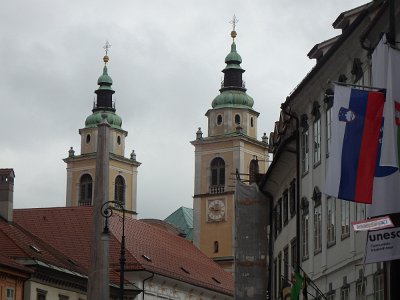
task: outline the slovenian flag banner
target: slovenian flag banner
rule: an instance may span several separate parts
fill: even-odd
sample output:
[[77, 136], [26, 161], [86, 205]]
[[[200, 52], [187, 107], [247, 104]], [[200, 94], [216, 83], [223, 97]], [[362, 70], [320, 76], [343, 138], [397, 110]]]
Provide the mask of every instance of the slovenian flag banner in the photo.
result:
[[369, 208], [368, 215], [372, 217], [396, 213], [400, 213], [400, 174], [398, 166], [399, 158], [400, 126], [400, 86], [399, 82], [400, 74], [400, 51], [390, 46], [386, 40], [384, 35], [372, 54], [372, 86], [386, 89], [386, 97], [383, 118], [383, 128], [381, 135], [377, 161], [374, 181], [373, 198], [372, 204]]
[[340, 199], [362, 203], [372, 203], [373, 186], [380, 130], [382, 123], [382, 116], [385, 98], [384, 93], [380, 92], [356, 89], [345, 86], [336, 85], [334, 95], [334, 104], [332, 108], [332, 138], [329, 153], [327, 176], [325, 190], [326, 194]]

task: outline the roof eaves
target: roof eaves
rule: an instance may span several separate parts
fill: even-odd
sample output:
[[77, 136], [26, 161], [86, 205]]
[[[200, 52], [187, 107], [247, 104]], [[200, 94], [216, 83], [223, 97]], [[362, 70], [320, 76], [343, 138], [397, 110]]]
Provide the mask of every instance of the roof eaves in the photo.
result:
[[369, 11], [367, 8], [358, 15], [356, 19], [345, 32], [342, 33], [337, 40], [328, 51], [317, 63], [296, 87], [286, 99], [285, 104], [289, 104], [294, 98], [308, 82], [325, 64], [328, 60], [344, 42], [351, 34], [354, 30], [362, 21], [367, 15]]

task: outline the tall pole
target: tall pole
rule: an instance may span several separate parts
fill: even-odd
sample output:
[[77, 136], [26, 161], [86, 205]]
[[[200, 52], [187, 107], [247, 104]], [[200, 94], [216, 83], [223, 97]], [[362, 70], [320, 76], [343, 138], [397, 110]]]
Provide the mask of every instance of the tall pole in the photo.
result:
[[112, 216], [114, 208], [122, 211], [122, 233], [120, 251], [120, 282], [119, 299], [122, 300], [124, 299], [124, 286], [125, 260], [126, 262], [125, 253], [125, 214], [126, 210], [122, 202], [116, 201], [108, 201], [103, 204], [100, 210], [101, 215], [106, 218], [103, 233], [107, 234], [109, 233], [108, 220]]
[[109, 246], [108, 237], [103, 234], [104, 221], [101, 212], [102, 205], [107, 201], [109, 193], [109, 147], [110, 134], [109, 130], [110, 126], [103, 115], [103, 119], [98, 127], [96, 163], [96, 170], [94, 186], [93, 208], [90, 251], [90, 263], [88, 281], [88, 299], [104, 300], [108, 300], [110, 296], [109, 287], [109, 261], [108, 248]]

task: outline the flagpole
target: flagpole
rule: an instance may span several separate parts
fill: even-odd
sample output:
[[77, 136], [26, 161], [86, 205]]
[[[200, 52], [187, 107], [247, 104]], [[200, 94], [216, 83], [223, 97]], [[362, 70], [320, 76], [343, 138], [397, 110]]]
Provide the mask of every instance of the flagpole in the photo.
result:
[[360, 88], [371, 90], [376, 90], [378, 91], [385, 90], [381, 87], [376, 87], [363, 85], [353, 84], [342, 82], [334, 81], [330, 81], [327, 83], [330, 83], [343, 86], [348, 86]]

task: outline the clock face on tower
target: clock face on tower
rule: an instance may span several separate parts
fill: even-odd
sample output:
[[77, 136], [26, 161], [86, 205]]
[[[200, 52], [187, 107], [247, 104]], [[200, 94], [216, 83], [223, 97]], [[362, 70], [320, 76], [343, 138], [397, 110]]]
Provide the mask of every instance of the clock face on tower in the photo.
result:
[[215, 200], [208, 200], [207, 214], [209, 223], [210, 222], [216, 222], [223, 221], [225, 217], [225, 202], [222, 200], [217, 199]]

